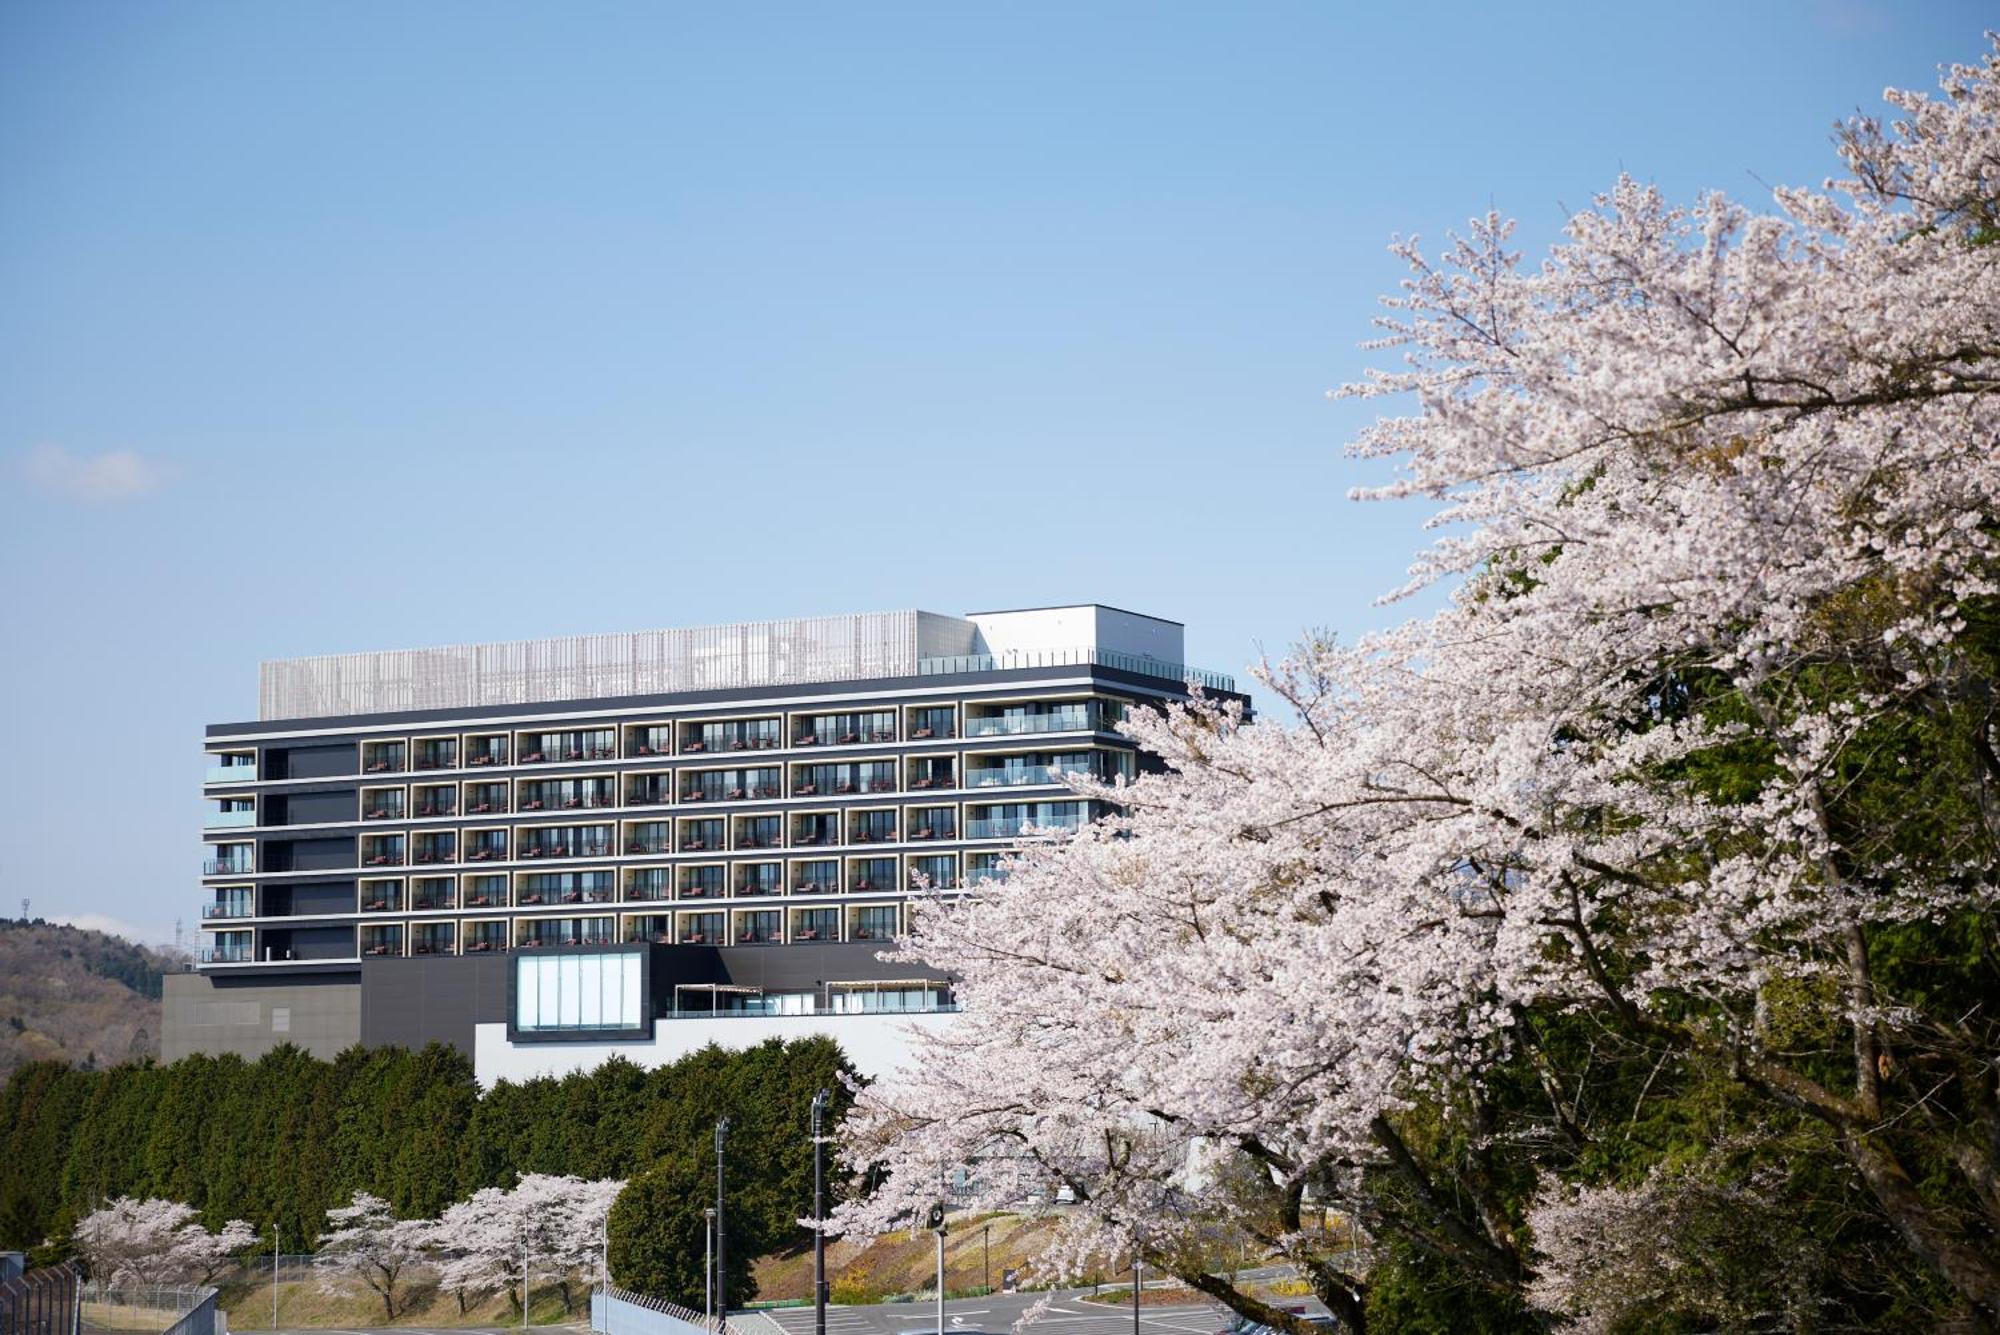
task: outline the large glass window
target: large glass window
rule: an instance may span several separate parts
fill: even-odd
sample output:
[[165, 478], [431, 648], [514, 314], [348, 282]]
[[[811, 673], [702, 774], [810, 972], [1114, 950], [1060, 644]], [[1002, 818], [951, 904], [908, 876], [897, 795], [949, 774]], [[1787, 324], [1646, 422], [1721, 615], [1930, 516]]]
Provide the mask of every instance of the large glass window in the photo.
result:
[[671, 868], [658, 867], [628, 871], [626, 900], [636, 902], [663, 901], [671, 897]]
[[895, 858], [866, 858], [853, 860], [850, 864], [849, 886], [851, 890], [859, 892], [876, 891], [891, 891], [899, 888]]
[[720, 866], [683, 867], [680, 872], [680, 886], [679, 897], [683, 899], [721, 898], [726, 890], [726, 869]]
[[466, 877], [464, 891], [464, 903], [466, 908], [491, 908], [504, 906], [507, 901], [507, 882], [505, 876], [488, 874]]
[[954, 854], [912, 857], [908, 864], [910, 885], [913, 890], [949, 890], [957, 887], [957, 860]]
[[860, 940], [886, 941], [893, 939], [899, 930], [897, 905], [858, 906], [850, 912], [850, 939]]
[[718, 817], [680, 821], [681, 852], [719, 851], [724, 847], [725, 833], [725, 822]]
[[[525, 956], [515, 959], [515, 1031], [524, 1035], [570, 1031], [641, 1031], [650, 1017], [644, 986], [643, 950], [617, 950], [586, 954]], [[601, 923], [608, 935], [609, 919], [583, 921]]]
[[918, 1012], [938, 1009], [947, 997], [935, 985], [918, 983], [905, 986], [880, 986], [836, 988], [831, 992], [832, 1010], [837, 1013]]
[[781, 915], [779, 910], [753, 910], [736, 914], [735, 941], [739, 944], [769, 944], [778, 942], [781, 938]]

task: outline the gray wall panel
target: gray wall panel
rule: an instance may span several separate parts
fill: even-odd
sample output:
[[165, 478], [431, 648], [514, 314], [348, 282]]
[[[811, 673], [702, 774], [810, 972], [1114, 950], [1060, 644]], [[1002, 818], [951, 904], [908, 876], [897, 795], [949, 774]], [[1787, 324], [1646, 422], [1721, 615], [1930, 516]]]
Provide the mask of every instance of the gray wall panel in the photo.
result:
[[283, 984], [259, 983], [249, 978], [184, 973], [167, 975], [163, 981], [162, 1061], [169, 1063], [194, 1053], [235, 1054], [253, 1060], [287, 1041], [324, 1060], [360, 1041], [361, 988], [356, 974], [346, 973], [296, 977]]

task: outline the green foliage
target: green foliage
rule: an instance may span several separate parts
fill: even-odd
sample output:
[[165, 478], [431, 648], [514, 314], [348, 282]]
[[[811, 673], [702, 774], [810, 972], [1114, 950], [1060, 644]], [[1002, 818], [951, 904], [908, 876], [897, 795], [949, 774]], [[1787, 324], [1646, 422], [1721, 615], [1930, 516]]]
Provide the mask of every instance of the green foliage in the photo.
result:
[[[713, 1158], [676, 1149], [629, 1183], [615, 1204], [610, 1219], [610, 1267], [618, 1285], [701, 1311], [704, 1301], [703, 1263], [707, 1245], [705, 1209], [714, 1204]], [[754, 1295], [751, 1261], [768, 1247], [770, 1238], [753, 1211], [731, 1211], [726, 1257], [728, 1296], [733, 1305]]]
[[836, 1043], [807, 1039], [731, 1053], [712, 1047], [654, 1071], [615, 1058], [592, 1071], [478, 1090], [468, 1061], [454, 1049], [350, 1049], [328, 1063], [287, 1044], [254, 1061], [198, 1055], [166, 1067], [147, 1062], [90, 1071], [48, 1061], [24, 1065], [0, 1090], [0, 1246], [30, 1248], [56, 1238], [55, 1255], [74, 1221], [115, 1195], [164, 1196], [197, 1207], [207, 1227], [246, 1218], [267, 1241], [275, 1224], [287, 1251], [307, 1249], [324, 1226], [324, 1212], [362, 1188], [386, 1198], [402, 1217], [428, 1217], [483, 1186], [510, 1186], [525, 1172], [648, 1180], [647, 1227], [627, 1234], [634, 1276], [613, 1265], [621, 1284], [686, 1296], [671, 1238], [651, 1216], [663, 1208], [665, 1184], [694, 1180], [694, 1301], [700, 1302], [701, 1209], [714, 1198], [712, 1136], [716, 1117], [732, 1118], [728, 1160], [735, 1300], [749, 1297], [748, 1263], [761, 1251], [804, 1236], [796, 1221], [811, 1215], [810, 1100], [818, 1087], [832, 1090], [831, 1128], [849, 1101], [841, 1077], [852, 1073]]
[[1367, 1291], [1366, 1312], [1369, 1330], [1395, 1332], [1399, 1335], [1534, 1335], [1547, 1329], [1513, 1298], [1467, 1280], [1460, 1270], [1443, 1263], [1435, 1253], [1391, 1244], [1377, 1262]]

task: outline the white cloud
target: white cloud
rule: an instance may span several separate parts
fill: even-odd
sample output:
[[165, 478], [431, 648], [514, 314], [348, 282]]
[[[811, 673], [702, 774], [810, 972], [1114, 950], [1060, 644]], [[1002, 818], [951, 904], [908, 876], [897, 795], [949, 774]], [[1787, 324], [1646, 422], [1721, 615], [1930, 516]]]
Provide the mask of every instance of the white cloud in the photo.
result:
[[156, 489], [168, 479], [165, 467], [132, 450], [114, 450], [92, 455], [73, 454], [59, 445], [42, 444], [27, 452], [22, 469], [31, 484], [46, 492], [90, 503], [112, 503], [131, 499]]
[[172, 945], [172, 932], [144, 928], [114, 916], [98, 913], [82, 913], [62, 915], [40, 915], [49, 923], [102, 932], [121, 937], [136, 944], [159, 946]]

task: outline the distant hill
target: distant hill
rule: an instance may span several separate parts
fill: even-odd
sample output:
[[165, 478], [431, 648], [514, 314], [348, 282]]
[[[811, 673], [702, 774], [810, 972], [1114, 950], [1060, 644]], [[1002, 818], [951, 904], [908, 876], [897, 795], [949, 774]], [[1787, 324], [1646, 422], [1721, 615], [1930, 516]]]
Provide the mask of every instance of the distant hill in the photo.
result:
[[107, 1065], [159, 1054], [162, 974], [180, 967], [169, 953], [152, 950], [102, 932], [32, 920], [0, 920], [0, 1082], [26, 1062], [51, 1058], [78, 1065]]

